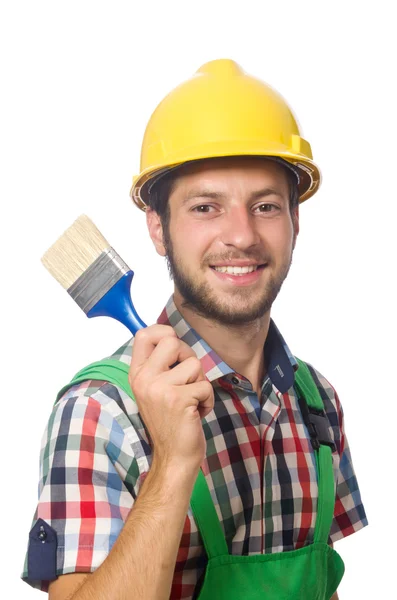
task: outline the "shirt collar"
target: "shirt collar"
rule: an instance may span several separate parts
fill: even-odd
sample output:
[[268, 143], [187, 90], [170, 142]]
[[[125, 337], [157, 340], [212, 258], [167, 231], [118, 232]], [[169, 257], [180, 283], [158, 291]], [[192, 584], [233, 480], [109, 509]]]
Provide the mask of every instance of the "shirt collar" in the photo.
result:
[[281, 393], [286, 393], [294, 383], [294, 373], [298, 368], [298, 364], [273, 320], [270, 319], [269, 329], [264, 348], [265, 361], [267, 365], [267, 373], [272, 383]]
[[[159, 324], [171, 325], [180, 339], [190, 346], [201, 361], [204, 373], [209, 381], [212, 382], [222, 377], [235, 373], [201, 337], [188, 323], [177, 309], [172, 295], [157, 320]], [[270, 319], [269, 329], [264, 348], [265, 359], [267, 366], [267, 373], [272, 383], [281, 393], [285, 393], [294, 384], [294, 372], [298, 367], [297, 362], [292, 354], [273, 320]]]

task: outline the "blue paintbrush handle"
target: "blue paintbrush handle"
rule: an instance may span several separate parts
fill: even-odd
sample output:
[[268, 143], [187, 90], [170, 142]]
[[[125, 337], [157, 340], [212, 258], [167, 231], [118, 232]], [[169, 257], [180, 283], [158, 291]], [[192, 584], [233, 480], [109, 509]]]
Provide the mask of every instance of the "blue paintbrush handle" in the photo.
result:
[[89, 318], [93, 317], [104, 316], [110, 317], [118, 321], [127, 327], [134, 336], [138, 330], [147, 325], [141, 320], [136, 311], [132, 302], [130, 294], [130, 288], [133, 276], [133, 271], [129, 271], [99, 300], [87, 314]]

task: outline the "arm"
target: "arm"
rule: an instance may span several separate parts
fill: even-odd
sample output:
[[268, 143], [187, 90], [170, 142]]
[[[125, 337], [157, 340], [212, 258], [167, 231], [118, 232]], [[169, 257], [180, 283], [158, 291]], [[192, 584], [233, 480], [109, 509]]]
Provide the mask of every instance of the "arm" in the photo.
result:
[[124, 526], [109, 555], [98, 569], [90, 575], [78, 574], [60, 576], [57, 580], [50, 584], [48, 600], [121, 600], [131, 598], [131, 593], [142, 600], [165, 600], [169, 598], [178, 550], [189, 503], [197, 473], [180, 469], [160, 469], [154, 462]]
[[133, 596], [142, 600], [168, 600], [171, 588], [179, 546], [194, 484], [206, 451], [206, 442], [201, 420], [213, 409], [214, 399], [212, 386], [205, 378], [200, 361], [186, 344], [178, 338], [170, 326], [154, 325], [137, 332], [131, 361], [129, 381], [142, 418], [150, 434], [153, 446], [153, 462], [126, 522], [108, 556], [92, 575], [62, 576], [50, 586], [50, 600], [127, 600]]

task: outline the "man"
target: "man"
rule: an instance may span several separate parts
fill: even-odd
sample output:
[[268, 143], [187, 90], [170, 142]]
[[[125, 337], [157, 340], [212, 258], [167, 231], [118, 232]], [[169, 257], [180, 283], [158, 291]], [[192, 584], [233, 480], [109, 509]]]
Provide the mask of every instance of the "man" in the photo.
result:
[[[157, 323], [143, 330], [112, 356], [129, 366], [129, 380], [136, 402], [115, 384], [91, 381], [72, 387], [56, 405], [49, 422], [42, 457], [42, 473], [39, 502], [32, 531], [24, 578], [34, 586], [49, 590], [50, 600], [122, 599], [255, 598], [337, 598], [336, 588], [343, 574], [340, 557], [329, 545], [367, 525], [344, 428], [342, 407], [334, 389], [318, 371], [308, 366], [329, 419], [321, 443], [331, 445], [334, 490], [329, 490], [332, 524], [322, 544], [318, 544], [320, 484], [318, 456], [304, 419], [295, 373], [301, 369], [270, 316], [271, 308], [288, 273], [299, 229], [299, 203], [314, 194], [320, 182], [320, 173], [285, 101], [266, 85], [245, 74], [233, 61], [221, 60], [205, 64], [194, 77], [167, 96], [152, 115], [142, 146], [141, 174], [134, 180], [131, 195], [138, 206], [146, 210], [148, 230], [157, 252], [166, 257], [175, 290]], [[210, 539], [203, 533], [210, 520], [223, 551], [211, 588]], [[241, 595], [226, 586], [238, 571], [237, 583], [261, 563], [248, 592]], [[201, 473], [208, 503], [205, 515], [193, 500]], [[304, 591], [304, 579], [314, 575], [315, 585]], [[40, 557], [55, 567], [44, 575]], [[265, 595], [266, 574], [276, 578]], [[316, 563], [313, 548], [325, 559]], [[295, 564], [298, 584], [290, 579]], [[220, 583], [229, 562], [228, 576]]]

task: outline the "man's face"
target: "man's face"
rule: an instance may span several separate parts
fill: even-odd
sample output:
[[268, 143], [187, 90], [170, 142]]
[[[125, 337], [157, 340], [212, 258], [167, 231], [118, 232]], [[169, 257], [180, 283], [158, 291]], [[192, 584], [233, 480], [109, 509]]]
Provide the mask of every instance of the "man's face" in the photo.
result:
[[[175, 296], [185, 306], [206, 318], [228, 325], [240, 325], [254, 321], [269, 311], [289, 270], [299, 226], [297, 208], [292, 218], [289, 207], [289, 184], [283, 167], [273, 162], [259, 159], [235, 157], [205, 161], [183, 167], [174, 184], [169, 198], [170, 216], [168, 231], [162, 231], [157, 214], [149, 211], [148, 218], [149, 228], [158, 252], [167, 257], [169, 268], [175, 283]], [[156, 221], [158, 237], [152, 235]]]

